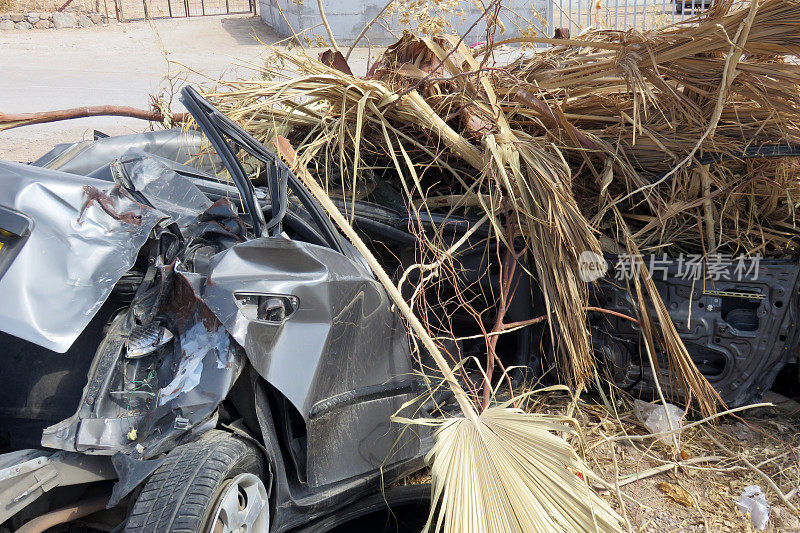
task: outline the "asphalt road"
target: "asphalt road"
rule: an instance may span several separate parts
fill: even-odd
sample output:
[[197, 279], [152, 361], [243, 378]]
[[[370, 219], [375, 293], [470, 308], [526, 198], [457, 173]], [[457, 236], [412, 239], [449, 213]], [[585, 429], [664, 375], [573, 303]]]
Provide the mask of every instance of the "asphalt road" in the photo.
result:
[[[0, 112], [11, 113], [33, 112], [92, 105], [126, 105], [148, 108], [151, 95], [171, 90], [163, 78], [171, 72], [190, 82], [203, 79], [201, 73], [213, 77], [249, 74], [237, 59], [258, 62], [266, 50], [259, 41], [272, 44], [281, 38], [255, 16], [226, 16], [154, 21], [152, 26], [146, 22], [119, 24], [86, 29], [9, 31], [0, 32]], [[105, 117], [80, 119], [57, 123], [28, 126], [0, 133], [0, 159], [29, 161], [48, 151], [54, 144], [91, 138], [95, 128], [110, 134], [119, 134], [142, 131], [149, 126], [146, 122], [134, 119]]]

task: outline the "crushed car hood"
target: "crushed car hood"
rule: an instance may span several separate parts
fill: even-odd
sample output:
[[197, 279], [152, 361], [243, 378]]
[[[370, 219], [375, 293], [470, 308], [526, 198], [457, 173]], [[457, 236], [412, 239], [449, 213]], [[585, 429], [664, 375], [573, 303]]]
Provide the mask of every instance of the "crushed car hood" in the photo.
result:
[[29, 220], [29, 232], [13, 261], [0, 279], [0, 295], [4, 304], [0, 308], [0, 330], [60, 353], [66, 352], [99, 309], [123, 274], [129, 270], [152, 229], [164, 215], [157, 211], [130, 198], [117, 186], [109, 182], [12, 162], [0, 162], [0, 172], [4, 184], [0, 191], [0, 204], [16, 211]]

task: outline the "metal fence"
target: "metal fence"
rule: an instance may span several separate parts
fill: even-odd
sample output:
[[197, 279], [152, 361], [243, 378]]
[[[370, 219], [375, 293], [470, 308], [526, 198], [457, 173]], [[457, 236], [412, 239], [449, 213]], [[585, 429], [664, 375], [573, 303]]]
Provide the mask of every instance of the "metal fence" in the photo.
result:
[[550, 0], [549, 25], [553, 30], [561, 28], [560, 34], [564, 37], [567, 30], [570, 36], [576, 36], [588, 28], [603, 28], [621, 30], [636, 28], [646, 30], [662, 27], [696, 15], [711, 5], [711, 0]]
[[117, 19], [121, 21], [166, 18], [178, 18], [200, 16], [245, 13], [255, 13], [255, 0], [114, 0]]

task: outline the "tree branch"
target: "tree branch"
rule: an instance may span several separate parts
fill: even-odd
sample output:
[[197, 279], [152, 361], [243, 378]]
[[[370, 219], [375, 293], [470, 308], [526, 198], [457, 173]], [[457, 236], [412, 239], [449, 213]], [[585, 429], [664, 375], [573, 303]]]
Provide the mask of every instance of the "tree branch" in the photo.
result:
[[[161, 111], [153, 110], [145, 110], [127, 106], [119, 106], [108, 105], [104, 106], [91, 106], [35, 113], [6, 114], [0, 112], [0, 131], [28, 125], [97, 116], [118, 116], [134, 118], [156, 122], [163, 122], [167, 118]], [[186, 118], [186, 113], [176, 113], [171, 116], [173, 122], [183, 122]]]

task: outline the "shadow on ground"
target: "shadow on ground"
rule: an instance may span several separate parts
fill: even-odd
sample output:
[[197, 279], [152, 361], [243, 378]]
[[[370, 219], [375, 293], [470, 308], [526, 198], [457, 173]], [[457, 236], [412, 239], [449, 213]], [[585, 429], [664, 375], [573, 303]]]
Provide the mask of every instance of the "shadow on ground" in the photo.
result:
[[251, 45], [255, 42], [260, 41], [266, 44], [271, 44], [286, 38], [265, 23], [259, 16], [253, 16], [244, 18], [223, 18], [221, 21], [221, 27], [241, 45]]

